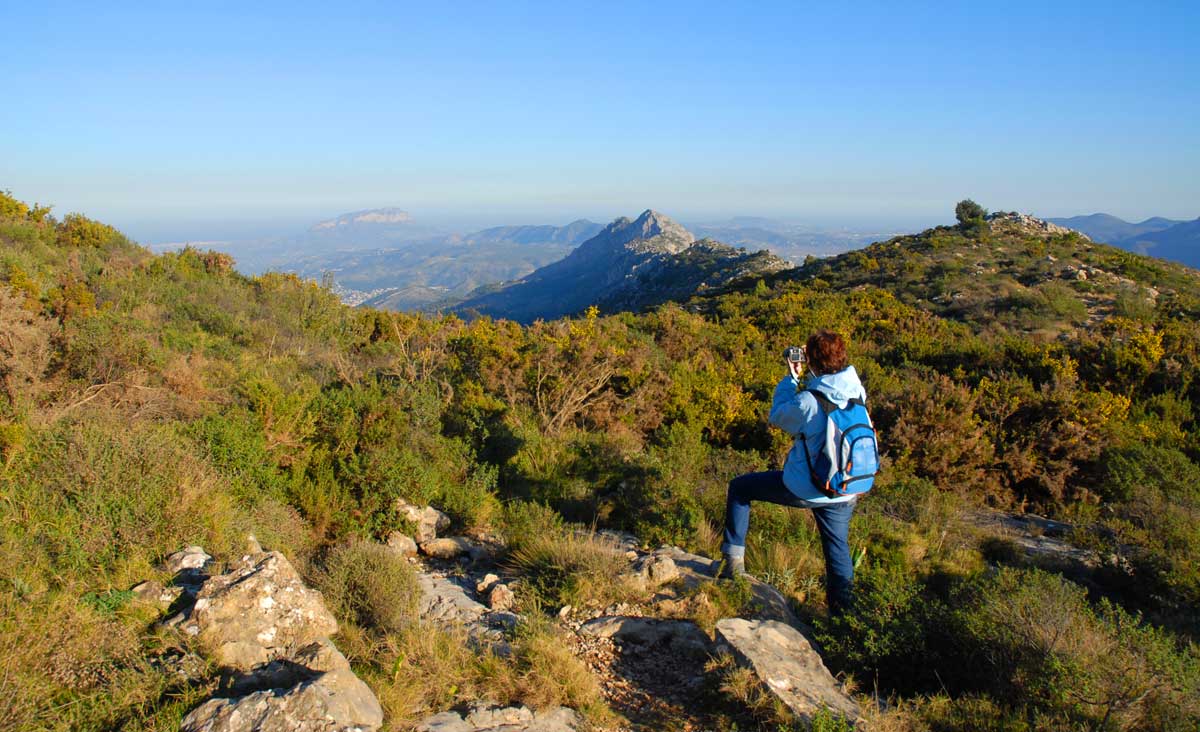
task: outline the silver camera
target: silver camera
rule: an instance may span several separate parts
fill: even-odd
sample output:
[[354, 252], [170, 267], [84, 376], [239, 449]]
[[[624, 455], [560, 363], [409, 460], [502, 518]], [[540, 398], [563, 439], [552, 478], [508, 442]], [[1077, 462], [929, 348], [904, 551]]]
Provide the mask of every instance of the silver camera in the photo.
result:
[[805, 347], [788, 347], [784, 352], [784, 359], [792, 363], [806, 363], [807, 359]]

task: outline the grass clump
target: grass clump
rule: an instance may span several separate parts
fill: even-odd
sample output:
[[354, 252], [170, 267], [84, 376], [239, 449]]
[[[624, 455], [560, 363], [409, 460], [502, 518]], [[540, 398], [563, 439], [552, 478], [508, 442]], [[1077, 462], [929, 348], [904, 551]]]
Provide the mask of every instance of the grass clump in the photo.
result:
[[597, 533], [570, 528], [548, 509], [532, 504], [526, 504], [510, 511], [508, 569], [520, 577], [536, 605], [553, 608], [569, 605], [598, 607], [635, 597], [638, 591], [622, 575], [629, 570], [629, 562], [623, 551], [614, 541]]
[[314, 572], [314, 581], [335, 615], [360, 625], [386, 631], [398, 630], [413, 622], [420, 593], [415, 572], [405, 559], [385, 545], [356, 540], [333, 548], [327, 554], [321, 567]]

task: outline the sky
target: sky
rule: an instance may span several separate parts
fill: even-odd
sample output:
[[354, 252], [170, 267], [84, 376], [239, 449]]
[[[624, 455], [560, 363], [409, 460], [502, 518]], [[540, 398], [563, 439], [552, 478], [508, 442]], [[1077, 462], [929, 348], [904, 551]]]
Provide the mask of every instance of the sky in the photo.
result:
[[1056, 216], [1105, 211], [1128, 219], [1200, 217], [1200, 3], [702, 3], [345, 2], [61, 3], [5, 3], [0, 31], [0, 61], [6, 81], [0, 101], [0, 186], [23, 200], [55, 204], [55, 212], [81, 211], [141, 238], [223, 238], [307, 223], [352, 210], [395, 205], [428, 222], [561, 223], [582, 216], [603, 220], [652, 207], [687, 221], [751, 214], [847, 225], [951, 220], [954, 202], [968, 196], [990, 208]]

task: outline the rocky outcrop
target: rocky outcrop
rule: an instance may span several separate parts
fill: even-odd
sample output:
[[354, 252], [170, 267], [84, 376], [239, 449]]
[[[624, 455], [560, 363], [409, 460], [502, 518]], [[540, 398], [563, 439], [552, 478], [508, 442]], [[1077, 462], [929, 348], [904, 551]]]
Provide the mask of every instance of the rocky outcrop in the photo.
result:
[[445, 712], [426, 718], [416, 725], [416, 732], [572, 732], [580, 727], [581, 721], [574, 711], [560, 707], [545, 710], [535, 713], [525, 707], [491, 708], [479, 706], [463, 714], [456, 712]]
[[268, 689], [232, 699], [212, 699], [191, 712], [181, 723], [181, 732], [360, 732], [377, 729], [383, 723], [383, 712], [376, 698], [369, 688], [348, 668], [323, 673], [311, 680], [286, 689]]
[[739, 664], [752, 669], [768, 691], [780, 700], [800, 719], [811, 722], [815, 714], [823, 709], [853, 721], [859, 717], [859, 707], [826, 668], [821, 658], [807, 638], [792, 626], [777, 621], [728, 618], [717, 622], [716, 633], [719, 646], [733, 656]]
[[707, 293], [746, 278], [765, 275], [788, 268], [788, 263], [764, 250], [752, 253], [710, 240], [698, 240], [682, 226], [657, 211], [647, 210], [636, 219], [619, 218], [562, 259], [539, 269], [517, 282], [478, 289], [455, 307], [457, 311], [509, 318], [523, 322], [577, 314], [593, 304], [605, 312], [645, 309], [668, 301], [685, 301], [702, 291]]
[[[223, 686], [231, 696], [213, 698], [191, 711], [181, 722], [181, 732], [368, 732], [383, 724], [383, 711], [373, 692], [353, 672], [348, 661], [328, 638], [337, 631], [337, 622], [328, 611], [319, 592], [306, 586], [287, 558], [277, 552], [264, 552], [251, 540], [250, 550], [225, 573], [207, 578], [195, 594], [194, 604], [187, 609], [183, 631], [198, 638], [201, 644], [221, 666], [229, 682]], [[168, 567], [178, 567], [179, 575], [206, 570], [212, 558], [191, 548], [168, 559]]]
[[996, 212], [987, 216], [987, 220], [990, 227], [994, 232], [1003, 233], [1014, 233], [1044, 238], [1074, 233], [1086, 240], [1090, 240], [1086, 234], [1026, 214], [1015, 212]]
[[[801, 629], [807, 633], [811, 632], [793, 613], [786, 598], [774, 587], [751, 576], [746, 576], [751, 592], [754, 617], [767, 620], [776, 620]], [[719, 562], [705, 557], [689, 553], [677, 547], [665, 546], [655, 551], [651, 556], [670, 558], [678, 573], [675, 580], [686, 587], [694, 587], [705, 582], [711, 582], [716, 575]]]
[[197, 636], [218, 663], [233, 670], [248, 671], [258, 664], [286, 656], [308, 644], [336, 633], [338, 627], [335, 619], [325, 606], [320, 593], [306, 586], [288, 560], [277, 551], [243, 557], [228, 573], [214, 577], [205, 582], [198, 595], [185, 631]]
[[690, 621], [622, 616], [604, 616], [584, 622], [578, 631], [583, 634], [604, 638], [611, 638], [619, 642], [632, 643], [644, 646], [665, 646], [680, 657], [704, 655], [711, 646], [707, 635], [694, 623]]

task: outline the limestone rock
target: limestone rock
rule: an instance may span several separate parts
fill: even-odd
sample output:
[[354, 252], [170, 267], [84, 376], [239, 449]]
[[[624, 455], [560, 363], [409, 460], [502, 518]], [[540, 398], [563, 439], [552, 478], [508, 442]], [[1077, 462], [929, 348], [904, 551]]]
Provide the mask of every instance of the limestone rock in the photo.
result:
[[657, 587], [678, 578], [680, 574], [678, 567], [670, 555], [665, 553], [656, 552], [637, 561], [634, 566], [634, 575], [638, 583], [647, 588]]
[[177, 586], [171, 586], [165, 587], [157, 581], [152, 580], [142, 582], [130, 589], [139, 601], [156, 605], [163, 609], [168, 608], [178, 600], [184, 591], [183, 587]]
[[852, 721], [858, 720], [859, 712], [858, 706], [826, 668], [810, 641], [795, 628], [781, 622], [729, 618], [718, 621], [716, 628], [718, 643], [742, 665], [753, 670], [765, 687], [801, 719], [810, 722], [818, 711], [825, 708]]
[[[753, 577], [747, 576], [755, 608], [755, 617], [761, 619], [778, 620], [808, 632], [809, 630], [795, 615], [791, 609], [786, 598], [774, 587]], [[678, 580], [687, 587], [693, 587], [701, 583], [713, 581], [719, 566], [719, 562], [687, 552], [677, 547], [662, 547], [654, 553], [671, 558], [679, 572]]]
[[688, 621], [622, 616], [603, 616], [584, 623], [578, 630], [584, 634], [647, 646], [658, 645], [669, 645], [675, 654], [704, 654], [710, 646], [709, 638], [695, 623]]
[[336, 634], [338, 625], [326, 607], [320, 593], [306, 586], [288, 560], [277, 551], [246, 557], [228, 573], [206, 580], [199, 593], [186, 630], [200, 639], [220, 664], [236, 670], [248, 671], [257, 665], [291, 653], [315, 641]]
[[206, 553], [202, 547], [192, 545], [176, 552], [169, 556], [164, 562], [164, 568], [173, 574], [177, 574], [186, 570], [203, 570], [213, 558]]
[[494, 611], [506, 611], [512, 608], [515, 603], [515, 595], [508, 585], [498, 582], [493, 584], [487, 596], [488, 602], [488, 606]]
[[1091, 241], [1088, 236], [1076, 231], [1026, 214], [1015, 212], [994, 212], [986, 217], [991, 229], [996, 232], [1014, 231], [1021, 234], [1045, 238], [1073, 233], [1078, 234], [1084, 241]]
[[477, 706], [465, 715], [454, 712], [445, 712], [426, 718], [417, 724], [415, 732], [574, 732], [581, 724], [579, 716], [569, 708], [557, 707], [535, 713], [524, 707], [492, 708]]
[[481, 594], [485, 594], [489, 592], [494, 585], [501, 579], [495, 573], [487, 573], [476, 585], [476, 591]]
[[328, 672], [285, 691], [279, 690], [259, 691], [240, 698], [215, 698], [201, 705], [185, 717], [180, 728], [182, 732], [364, 732], [377, 729], [383, 723], [383, 713], [378, 701], [369, 688], [347, 668]]
[[231, 689], [235, 694], [242, 695], [260, 690], [289, 688], [316, 678], [324, 673], [335, 671], [350, 671], [350, 663], [329, 639], [322, 638], [301, 648], [287, 658], [276, 659], [256, 667], [248, 673], [232, 679]]
[[395, 508], [400, 517], [412, 523], [415, 528], [415, 539], [418, 544], [423, 544], [436, 538], [438, 533], [450, 527], [451, 521], [448, 515], [432, 507], [419, 507], [398, 498], [395, 503]]
[[437, 538], [421, 543], [420, 548], [423, 553], [433, 558], [447, 560], [455, 559], [460, 556], [469, 552], [472, 546], [471, 542], [463, 537], [447, 537], [445, 538]]
[[389, 534], [387, 541], [387, 546], [402, 556], [407, 557], [415, 557], [418, 553], [418, 547], [414, 539], [398, 531], [394, 531]]
[[421, 593], [418, 609], [421, 617], [432, 620], [469, 624], [476, 622], [488, 610], [485, 606], [468, 596], [463, 588], [447, 579], [420, 573], [417, 578]]

